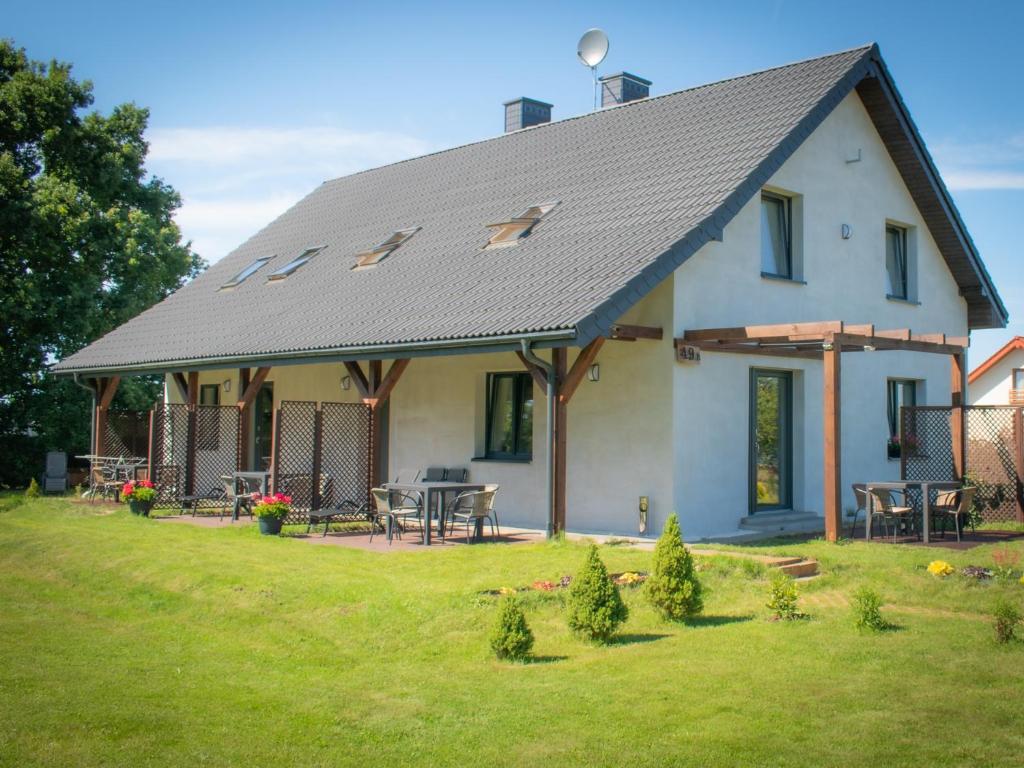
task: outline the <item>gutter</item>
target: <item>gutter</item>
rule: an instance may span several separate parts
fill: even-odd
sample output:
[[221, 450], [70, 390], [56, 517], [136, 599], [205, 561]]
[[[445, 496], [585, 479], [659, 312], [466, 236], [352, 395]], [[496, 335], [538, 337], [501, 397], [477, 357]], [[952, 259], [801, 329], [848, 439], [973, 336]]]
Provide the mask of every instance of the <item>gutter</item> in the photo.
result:
[[83, 375], [117, 373], [140, 374], [232, 367], [247, 364], [251, 366], [266, 365], [274, 366], [368, 359], [389, 359], [440, 354], [464, 349], [468, 351], [513, 351], [524, 341], [545, 343], [570, 342], [577, 338], [577, 330], [567, 329], [543, 331], [527, 334], [505, 335], [435, 341], [408, 342], [390, 345], [362, 345], [313, 351], [307, 350], [251, 356], [234, 355], [136, 364], [103, 366], [94, 368], [83, 367], [64, 371], [54, 370], [57, 375]]
[[96, 411], [97, 401], [96, 397], [97, 393], [94, 387], [84, 383], [79, 379], [80, 373], [73, 373], [73, 380], [75, 384], [88, 391], [92, 397], [92, 406], [90, 412], [90, 437], [89, 454], [95, 450], [96, 442]]
[[546, 483], [546, 497], [548, 501], [548, 513], [546, 525], [546, 536], [549, 540], [553, 534], [553, 522], [555, 509], [554, 486], [554, 466], [555, 454], [554, 450], [556, 394], [555, 387], [555, 370], [552, 364], [537, 356], [533, 349], [532, 342], [526, 338], [522, 338], [520, 342], [522, 354], [529, 361], [546, 372], [547, 389], [547, 414], [545, 447]]

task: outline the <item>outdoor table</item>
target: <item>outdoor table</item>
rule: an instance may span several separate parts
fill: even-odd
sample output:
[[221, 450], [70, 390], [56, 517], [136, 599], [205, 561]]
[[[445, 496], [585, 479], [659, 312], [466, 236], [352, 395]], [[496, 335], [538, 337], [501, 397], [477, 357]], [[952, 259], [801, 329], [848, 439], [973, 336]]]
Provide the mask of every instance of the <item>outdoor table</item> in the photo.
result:
[[[382, 486], [387, 490], [421, 494], [423, 498], [424, 509], [423, 532], [423, 543], [428, 547], [431, 543], [431, 524], [433, 508], [433, 499], [435, 495], [449, 493], [458, 493], [484, 490], [485, 486], [481, 484], [440, 481], [418, 481], [414, 482], [387, 483]], [[440, 507], [438, 517], [439, 535], [443, 540], [445, 528], [443, 502]]]
[[[238, 520], [239, 504], [237, 498], [238, 481], [242, 480], [254, 480], [259, 482], [260, 486], [260, 491], [263, 496], [268, 495], [270, 482], [271, 473], [267, 471], [237, 471], [232, 473], [233, 488], [236, 495], [236, 499], [233, 505], [232, 518], [233, 522]], [[249, 488], [248, 483], [245, 488]]]
[[872, 514], [874, 510], [874, 496], [869, 492], [873, 489], [884, 490], [900, 490], [905, 491], [909, 488], [920, 488], [922, 498], [922, 539], [923, 543], [930, 543], [930, 489], [945, 490], [958, 490], [962, 485], [959, 481], [947, 480], [925, 480], [923, 481], [898, 481], [872, 482], [866, 484], [868, 509], [865, 530], [865, 539], [871, 539]]

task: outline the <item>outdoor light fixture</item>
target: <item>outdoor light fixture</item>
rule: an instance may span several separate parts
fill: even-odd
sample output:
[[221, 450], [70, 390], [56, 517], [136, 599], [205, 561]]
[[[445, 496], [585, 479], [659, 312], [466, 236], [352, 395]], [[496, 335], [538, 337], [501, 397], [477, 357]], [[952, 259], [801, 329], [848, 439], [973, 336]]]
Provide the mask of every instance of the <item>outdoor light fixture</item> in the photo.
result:
[[341, 378], [340, 383], [342, 390], [349, 391], [351, 387], [351, 377], [346, 375]]
[[224, 380], [222, 387], [225, 393], [229, 393], [231, 390], [231, 379]]
[[598, 382], [600, 378], [600, 366], [597, 362], [593, 364], [588, 367], [588, 380], [594, 382]]
[[866, 352], [872, 352], [876, 351], [876, 347], [872, 345], [864, 345], [863, 350]]
[[640, 496], [639, 499], [638, 510], [639, 514], [638, 525], [638, 530], [641, 535], [647, 533], [648, 523], [649, 499], [647, 496]]
[[841, 235], [842, 239], [850, 239], [852, 236], [852, 227], [848, 224], [841, 224]]
[[832, 342], [824, 342], [822, 345], [822, 350], [825, 351], [832, 351], [834, 346]]

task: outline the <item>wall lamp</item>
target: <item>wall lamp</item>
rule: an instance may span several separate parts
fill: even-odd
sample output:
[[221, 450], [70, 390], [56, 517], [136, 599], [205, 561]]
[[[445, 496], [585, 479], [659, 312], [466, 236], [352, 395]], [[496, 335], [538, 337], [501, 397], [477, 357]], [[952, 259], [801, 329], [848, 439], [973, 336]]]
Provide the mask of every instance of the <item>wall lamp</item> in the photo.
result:
[[351, 377], [346, 375], [342, 377], [340, 381], [341, 389], [345, 391], [350, 391], [352, 382]]
[[225, 393], [229, 393], [231, 390], [231, 381], [232, 380], [228, 379], [223, 382], [222, 386]]
[[594, 382], [598, 382], [600, 379], [600, 366], [597, 362], [589, 366], [587, 374], [589, 381]]

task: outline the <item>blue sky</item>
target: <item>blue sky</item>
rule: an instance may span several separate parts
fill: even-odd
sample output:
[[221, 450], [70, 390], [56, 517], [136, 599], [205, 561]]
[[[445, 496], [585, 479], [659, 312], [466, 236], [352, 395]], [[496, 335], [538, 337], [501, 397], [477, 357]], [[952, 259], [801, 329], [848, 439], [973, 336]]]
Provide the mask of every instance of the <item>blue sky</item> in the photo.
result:
[[502, 102], [522, 94], [555, 103], [554, 119], [582, 113], [591, 107], [590, 73], [575, 60], [575, 40], [589, 27], [600, 26], [610, 34], [611, 49], [602, 71], [628, 70], [655, 81], [651, 93], [658, 94], [874, 41], [878, 42], [911, 111], [1010, 310], [1010, 329], [974, 333], [971, 356], [976, 364], [1012, 334], [1024, 334], [1024, 271], [1017, 268], [1021, 252], [1017, 226], [1024, 217], [1024, 64], [1020, 41], [1024, 2], [996, 2], [798, 2], [791, 0], [704, 3], [584, 2], [449, 3], [251, 2], [2, 2], [2, 35], [14, 38], [34, 58], [70, 61], [78, 77], [92, 79], [99, 110], [130, 100], [150, 108], [151, 170], [173, 184], [186, 200], [177, 220], [202, 256], [214, 262], [325, 179], [432, 150], [495, 135], [502, 130]]

